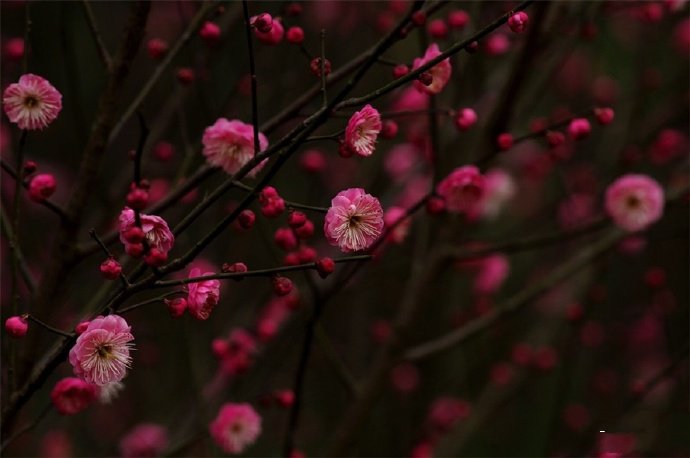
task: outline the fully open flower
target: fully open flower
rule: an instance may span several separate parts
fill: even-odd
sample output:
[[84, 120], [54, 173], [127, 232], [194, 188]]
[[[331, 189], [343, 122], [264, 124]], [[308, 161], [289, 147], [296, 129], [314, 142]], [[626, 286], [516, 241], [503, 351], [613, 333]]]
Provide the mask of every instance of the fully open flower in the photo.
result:
[[619, 178], [607, 188], [605, 198], [606, 211], [618, 226], [625, 230], [633, 232], [643, 230], [661, 218], [664, 207], [664, 192], [659, 183], [645, 175], [628, 174]]
[[[206, 128], [202, 137], [203, 153], [210, 165], [221, 167], [230, 175], [235, 173], [255, 156], [254, 143], [254, 130], [252, 125], [244, 123], [238, 120], [228, 120], [220, 117], [213, 125]], [[268, 141], [264, 133], [259, 133], [259, 144], [261, 152], [268, 147]], [[263, 162], [252, 169], [248, 175], [252, 177], [258, 173], [262, 166]]]
[[81, 379], [73, 377], [66, 377], [57, 382], [50, 394], [51, 400], [58, 413], [65, 415], [73, 415], [85, 409], [96, 400], [98, 393], [98, 387]]
[[325, 217], [324, 232], [330, 244], [338, 247], [344, 252], [352, 252], [367, 249], [378, 239], [382, 232], [384, 224], [383, 217], [383, 210], [378, 200], [360, 188], [352, 188], [340, 192], [332, 199], [330, 207]]
[[437, 193], [445, 199], [448, 211], [459, 213], [475, 212], [475, 207], [481, 199], [485, 191], [485, 179], [480, 173], [478, 168], [474, 166], [463, 166], [454, 170], [437, 185]]
[[[166, 254], [172, 247], [174, 243], [174, 236], [165, 220], [159, 216], [153, 215], [140, 214], [141, 222], [141, 227], [144, 233], [144, 237], [150, 248], [155, 248]], [[135, 215], [132, 209], [125, 207], [121, 213], [119, 219], [119, 229], [120, 239], [126, 247], [133, 242], [127, 239], [126, 234], [128, 230], [135, 226]]]
[[[418, 91], [433, 95], [440, 93], [448, 82], [450, 78], [452, 70], [449, 59], [445, 59], [434, 66], [427, 70], [432, 79], [430, 84], [426, 85], [417, 80], [414, 84]], [[427, 49], [424, 56], [420, 58], [416, 58], [413, 63], [413, 71], [440, 55], [441, 53], [437, 44], [433, 43]]]
[[371, 155], [374, 151], [376, 141], [379, 133], [381, 132], [382, 126], [381, 118], [379, 112], [368, 103], [365, 107], [353, 114], [348, 122], [345, 133], [345, 138], [346, 146], [353, 152], [360, 156], [366, 157]]
[[126, 375], [132, 360], [130, 353], [133, 344], [131, 342], [134, 338], [130, 331], [132, 329], [122, 317], [115, 315], [99, 316], [90, 322], [87, 328], [78, 338], [74, 347], [70, 350], [69, 359], [75, 374], [90, 383], [101, 386], [122, 380]]
[[254, 443], [261, 432], [261, 418], [251, 405], [244, 403], [240, 404], [226, 403], [221, 408], [217, 416], [209, 426], [211, 436], [219, 447], [221, 447], [226, 453], [233, 454], [241, 453], [250, 445]]
[[[212, 279], [189, 284], [188, 288], [187, 309], [191, 315], [200, 320], [207, 320], [212, 310], [217, 304], [219, 300], [220, 284], [220, 280]], [[195, 268], [190, 271], [189, 278], [199, 277], [202, 276], [200, 268]], [[213, 272], [207, 272], [202, 275], [213, 275]]]
[[21, 76], [18, 82], [8, 85], [3, 94], [3, 100], [4, 110], [10, 121], [17, 124], [20, 129], [33, 130], [45, 128], [56, 119], [62, 108], [62, 94], [45, 79], [33, 74], [26, 74]]

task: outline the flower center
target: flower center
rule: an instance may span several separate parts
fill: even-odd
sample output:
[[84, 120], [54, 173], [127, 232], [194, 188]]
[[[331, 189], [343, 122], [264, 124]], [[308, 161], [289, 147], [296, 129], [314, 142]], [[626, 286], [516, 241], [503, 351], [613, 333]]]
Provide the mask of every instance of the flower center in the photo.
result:
[[626, 202], [627, 206], [631, 209], [634, 209], [640, 206], [641, 202], [640, 199], [633, 195], [632, 195], [627, 198]]
[[39, 103], [39, 102], [38, 98], [32, 95], [29, 95], [24, 98], [23, 104], [28, 108], [32, 108], [36, 107]]
[[233, 433], [239, 433], [241, 432], [243, 428], [241, 423], [237, 422], [238, 423], [233, 423], [230, 428]]
[[108, 344], [102, 344], [97, 346], [96, 350], [100, 358], [110, 359], [112, 355], [112, 345]]

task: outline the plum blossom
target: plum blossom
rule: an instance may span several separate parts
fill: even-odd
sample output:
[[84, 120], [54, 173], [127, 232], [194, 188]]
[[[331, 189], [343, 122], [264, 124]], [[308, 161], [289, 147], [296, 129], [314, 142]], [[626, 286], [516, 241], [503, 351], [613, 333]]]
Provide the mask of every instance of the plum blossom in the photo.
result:
[[241, 453], [249, 446], [254, 443], [261, 432], [261, 418], [251, 405], [244, 403], [239, 404], [231, 403], [226, 403], [221, 408], [217, 416], [209, 426], [211, 436], [219, 447], [228, 454], [236, 454]]
[[[207, 320], [214, 307], [218, 304], [220, 289], [220, 281], [215, 279], [211, 279], [193, 283], [189, 283], [188, 288], [187, 309], [191, 315], [197, 319], [202, 320]], [[190, 271], [189, 278], [199, 277], [202, 276], [201, 269], [195, 268]], [[213, 272], [205, 272], [203, 276], [213, 275]]]
[[478, 168], [474, 166], [464, 166], [455, 169], [437, 185], [436, 191], [446, 202], [448, 211], [458, 213], [467, 213], [475, 211], [475, 207], [482, 198], [485, 191], [485, 179], [480, 173]]
[[[167, 223], [163, 218], [153, 215], [140, 214], [141, 224], [141, 229], [143, 230], [145, 239], [151, 248], [155, 248], [162, 252], [167, 254], [173, 246], [175, 238], [173, 233], [171, 232]], [[135, 226], [135, 215], [133, 210], [125, 206], [119, 217], [119, 229], [120, 239], [126, 247], [133, 243], [126, 236], [127, 231]]]
[[360, 110], [354, 113], [349, 120], [345, 132], [345, 138], [346, 146], [353, 152], [362, 157], [367, 157], [373, 154], [377, 138], [382, 128], [381, 118], [379, 112], [368, 104]]
[[75, 375], [90, 383], [101, 386], [120, 381], [125, 377], [132, 361], [130, 354], [133, 345], [131, 341], [135, 339], [131, 333], [131, 328], [123, 318], [117, 315], [99, 316], [91, 321], [86, 329], [77, 339], [76, 343], [69, 353], [69, 361], [73, 367]]
[[324, 230], [327, 239], [330, 244], [339, 247], [342, 252], [352, 252], [367, 249], [378, 239], [382, 232], [384, 224], [383, 217], [383, 210], [378, 200], [360, 188], [350, 188], [339, 193], [332, 199], [330, 207], [325, 217]]
[[71, 377], [66, 377], [57, 382], [50, 394], [51, 400], [58, 413], [62, 415], [73, 415], [85, 409], [94, 402], [97, 398], [98, 387], [79, 378]]
[[3, 100], [4, 110], [10, 121], [16, 124], [20, 129], [31, 130], [43, 129], [56, 119], [62, 108], [62, 94], [46, 80], [40, 76], [32, 74], [23, 74], [17, 83], [10, 84], [3, 93]]
[[[234, 174], [255, 156], [254, 143], [254, 131], [253, 126], [238, 120], [229, 120], [220, 117], [213, 125], [206, 128], [202, 137], [203, 149], [203, 154], [210, 165], [221, 167], [230, 175]], [[260, 151], [265, 150], [268, 146], [268, 139], [261, 131], [258, 136]], [[248, 176], [253, 177], [262, 169], [263, 161], [250, 171]]]
[[642, 230], [660, 219], [663, 213], [664, 205], [664, 192], [660, 184], [653, 179], [645, 175], [628, 174], [619, 178], [608, 187], [605, 194], [605, 207], [607, 212], [617, 225], [627, 231], [634, 232]]
[[[432, 76], [431, 84], [426, 85], [419, 81], [414, 82], [415, 87], [418, 91], [433, 95], [440, 93], [448, 82], [450, 78], [452, 70], [449, 59], [445, 59], [426, 71]], [[413, 69], [414, 71], [441, 54], [437, 44], [433, 43], [427, 49], [424, 56], [420, 58], [416, 58], [413, 63]]]

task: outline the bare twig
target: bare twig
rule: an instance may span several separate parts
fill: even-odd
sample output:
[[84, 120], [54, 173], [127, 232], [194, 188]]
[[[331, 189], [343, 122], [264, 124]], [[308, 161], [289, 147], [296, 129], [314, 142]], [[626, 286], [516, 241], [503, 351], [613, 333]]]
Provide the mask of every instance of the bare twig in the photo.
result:
[[106, 70], [109, 71], [112, 65], [112, 61], [108, 51], [103, 41], [96, 22], [96, 19], [89, 0], [82, 0], [82, 4], [87, 18], [88, 25], [97, 48], [100, 57]]

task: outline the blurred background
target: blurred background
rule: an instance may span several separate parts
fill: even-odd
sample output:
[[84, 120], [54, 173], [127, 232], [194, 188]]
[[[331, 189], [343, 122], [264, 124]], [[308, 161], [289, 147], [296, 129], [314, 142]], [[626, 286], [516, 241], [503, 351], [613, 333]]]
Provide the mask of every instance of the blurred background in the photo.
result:
[[[366, 383], [404, 302], [415, 301], [418, 312], [404, 339], [410, 349], [489, 314], [597, 242], [606, 223], [602, 195], [607, 186], [624, 173], [645, 173], [660, 182], [670, 195], [685, 192], [666, 208], [663, 219], [647, 231], [626, 237], [606, 252], [467, 341], [441, 352], [397, 362], [381, 382], [386, 386], [367, 409], [348, 454], [370, 456], [690, 456], [688, 378], [688, 58], [690, 54], [690, 22], [687, 1], [605, 2], [536, 2], [525, 10], [531, 17], [526, 33], [514, 34], [505, 24], [481, 40], [475, 53], [461, 52], [451, 58], [453, 73], [447, 87], [432, 100], [408, 84], [370, 103], [399, 128], [392, 138], [379, 138], [374, 156], [341, 158], [336, 140], [305, 142], [271, 183], [286, 200], [323, 208], [342, 189], [360, 187], [379, 198], [384, 208], [408, 208], [428, 192], [434, 179], [495, 152], [496, 134], [509, 131], [515, 139], [603, 106], [615, 109], [614, 123], [602, 127], [593, 118], [591, 135], [553, 148], [538, 134], [497, 155], [485, 170], [500, 175], [504, 191], [491, 210], [471, 218], [418, 211], [411, 219], [406, 234], [385, 243], [372, 262], [339, 266], [337, 274], [323, 280], [313, 272], [288, 274], [296, 289], [289, 297], [277, 298], [267, 277], [222, 282], [220, 303], [208, 321], [171, 317], [162, 301], [126, 314], [137, 342], [133, 366], [117, 399], [70, 417], [48, 410], [50, 390], [59, 379], [72, 375], [71, 365], [62, 363], [20, 413], [15, 429], [33, 425], [4, 451], [7, 456], [121, 456], [120, 441], [139, 423], [157, 423], [166, 429], [169, 438], [161, 453], [183, 456], [221, 456], [206, 427], [224, 402], [250, 402], [262, 416], [263, 432], [246, 456], [276, 456], [282, 450], [298, 362], [315, 297], [326, 298], [307, 368], [295, 445], [306, 457], [326, 454], [347, 411], [357, 402], [349, 382]], [[220, 117], [251, 123], [251, 94], [245, 33], [240, 2], [220, 2], [202, 16], [221, 28], [218, 40], [204, 38], [190, 25], [207, 3], [188, 1], [152, 2], [143, 43], [132, 64], [95, 189], [91, 191], [79, 243], [90, 247], [89, 227], [104, 235], [115, 229], [133, 171], [129, 156], [139, 140], [138, 117], [127, 111], [158, 70], [162, 71], [137, 108], [151, 131], [144, 152], [142, 175], [149, 180], [152, 206], [203, 166], [201, 134]], [[49, 129], [29, 134], [25, 156], [58, 180], [53, 202], [63, 206], [68, 201], [107, 77], [92, 36], [83, 2], [2, 1], [2, 89], [28, 71], [47, 78], [63, 95], [63, 111]], [[321, 106], [319, 96], [287, 116], [275, 117], [319, 83], [309, 64], [320, 52], [320, 29], [325, 29], [325, 53], [336, 73], [379, 40], [406, 14], [411, 3], [398, 1], [249, 2], [250, 14], [269, 13], [288, 28], [303, 27], [305, 44], [254, 42], [257, 67], [259, 123], [272, 144]], [[518, 4], [513, 2], [452, 2], [427, 2], [427, 21], [390, 49], [349, 96], [361, 96], [392, 81], [394, 64], [410, 65], [434, 42], [442, 49], [467, 38]], [[286, 225], [287, 217], [265, 218], [256, 202], [257, 224], [249, 231], [234, 225], [214, 241], [191, 266], [218, 273], [224, 263], [244, 262], [251, 270], [283, 265], [288, 254], [274, 243], [274, 231]], [[103, 303], [113, 287], [97, 271], [104, 254], [94, 249], [67, 273], [51, 306], [31, 313], [66, 331]], [[21, 245], [28, 266], [39, 283], [49, 262], [57, 223], [54, 214], [22, 196]], [[183, 254], [238, 203], [247, 191], [233, 188], [176, 239], [173, 255]], [[131, 3], [98, 1], [89, 4], [106, 48], [114, 55], [128, 19]], [[216, 171], [161, 215], [173, 226], [227, 177]], [[307, 212], [316, 230], [293, 251], [304, 261], [341, 254], [323, 238], [323, 214]], [[437, 245], [467, 251], [508, 243], [505, 251], [432, 265], [427, 256]], [[21, 359], [31, 368], [56, 338], [33, 326]], [[3, 161], [14, 165], [19, 131], [2, 116], [0, 149]], [[9, 317], [10, 285], [8, 243], [2, 233], [2, 321]], [[330, 135], [343, 129], [354, 108], [337, 111], [315, 135]], [[467, 131], [458, 130], [455, 113], [464, 107], [475, 110], [479, 122]], [[2, 172], [2, 216], [12, 205], [14, 179]], [[134, 267], [116, 237], [109, 246], [129, 271]], [[254, 349], [227, 353], [223, 347], [237, 345], [245, 331]], [[553, 234], [556, 241], [520, 248], [525, 238]], [[185, 33], [190, 33], [168, 66], [165, 59]], [[330, 84], [328, 94], [336, 94], [348, 78]], [[156, 291], [139, 294], [130, 304], [161, 294]], [[8, 359], [9, 338], [3, 334], [3, 363]], [[581, 237], [557, 237], [583, 228]], [[430, 126], [429, 108], [439, 115]], [[32, 24], [25, 36], [27, 10]]]

